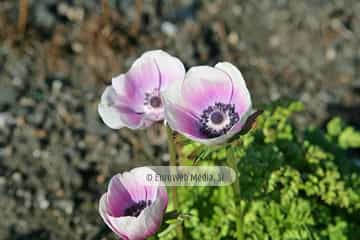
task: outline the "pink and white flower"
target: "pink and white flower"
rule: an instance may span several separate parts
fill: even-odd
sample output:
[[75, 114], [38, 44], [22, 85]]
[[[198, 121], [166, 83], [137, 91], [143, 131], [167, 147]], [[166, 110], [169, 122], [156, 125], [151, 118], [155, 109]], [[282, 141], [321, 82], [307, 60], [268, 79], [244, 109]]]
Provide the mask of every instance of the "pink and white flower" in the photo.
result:
[[215, 144], [219, 144], [224, 142], [243, 129], [248, 118], [252, 112], [252, 108], [251, 97], [241, 72], [233, 65], [227, 62], [220, 62], [213, 67], [207, 66], [197, 66], [190, 69], [183, 80], [178, 80], [171, 85], [162, 95], [165, 108], [165, 119], [172, 128], [182, 134], [191, 139], [208, 145]]
[[98, 107], [98, 111], [105, 124], [111, 128], [115, 129], [119, 129], [123, 127], [127, 127], [133, 129], [145, 128], [158, 121], [163, 120], [164, 114], [164, 110], [162, 100], [160, 96], [160, 92], [166, 89], [170, 83], [176, 80], [182, 80], [185, 75], [185, 69], [181, 61], [177, 58], [172, 56], [161, 50], [155, 50], [146, 52], [135, 61], [128, 72], [120, 75], [112, 79], [112, 84], [106, 88], [101, 98], [101, 101]]
[[151, 169], [147, 167], [140, 167], [124, 173], [115, 175], [111, 180], [108, 187], [108, 191], [102, 196], [99, 205], [99, 211], [102, 218], [109, 228], [117, 235], [124, 240], [143, 240], [152, 235], [154, 235], [162, 223], [163, 215], [166, 210], [168, 202], [168, 196], [165, 186], [160, 183], [158, 184], [146, 184], [146, 176], [151, 173], [154, 177], [155, 172]]

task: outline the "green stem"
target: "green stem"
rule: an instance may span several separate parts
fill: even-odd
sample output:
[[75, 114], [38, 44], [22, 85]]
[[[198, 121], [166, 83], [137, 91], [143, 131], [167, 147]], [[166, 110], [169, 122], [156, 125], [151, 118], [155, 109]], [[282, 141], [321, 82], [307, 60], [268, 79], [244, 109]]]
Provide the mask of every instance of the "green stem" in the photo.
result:
[[233, 168], [236, 173], [236, 177], [235, 181], [232, 185], [234, 195], [234, 199], [236, 210], [237, 215], [236, 218], [236, 236], [238, 240], [243, 240], [245, 239], [244, 234], [244, 227], [243, 229], [244, 223], [244, 211], [246, 202], [241, 199], [240, 177], [240, 174], [237, 167], [237, 161], [234, 150], [233, 151], [232, 146], [228, 149], [229, 156], [228, 163], [229, 167]]
[[[173, 131], [167, 126], [166, 125], [166, 129], [168, 141], [168, 146], [170, 157], [170, 166], [177, 166], [176, 148], [175, 144], [173, 140]], [[172, 186], [171, 189], [173, 205], [174, 205], [174, 209], [177, 210], [179, 209], [179, 204], [177, 194], [177, 190], [175, 186]], [[178, 224], [176, 230], [177, 234], [177, 238], [180, 240], [183, 240], [183, 233], [182, 224]], [[176, 171], [175, 173], [172, 174], [176, 174]]]

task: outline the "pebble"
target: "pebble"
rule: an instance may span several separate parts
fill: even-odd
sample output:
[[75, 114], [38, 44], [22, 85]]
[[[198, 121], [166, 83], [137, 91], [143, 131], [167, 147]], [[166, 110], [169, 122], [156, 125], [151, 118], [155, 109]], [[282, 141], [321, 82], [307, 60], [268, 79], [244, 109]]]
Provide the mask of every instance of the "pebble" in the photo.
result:
[[1, 112], [0, 115], [0, 129], [3, 129], [7, 127], [9, 123], [13, 122], [14, 120], [10, 113], [6, 112]]
[[18, 95], [18, 93], [16, 89], [15, 88], [7, 87], [2, 87], [0, 84], [0, 108], [7, 104], [12, 105], [14, 104]]
[[0, 186], [3, 185], [7, 184], [6, 183], [6, 178], [1, 176], [0, 177]]
[[55, 202], [55, 205], [59, 207], [61, 209], [65, 211], [65, 213], [69, 215], [73, 213], [73, 202], [69, 200], [59, 200]]
[[50, 202], [47, 200], [43, 194], [39, 194], [37, 199], [38, 201], [38, 202], [40, 209], [44, 210], [48, 209], [49, 205], [50, 207]]
[[177, 26], [170, 22], [163, 22], [161, 25], [161, 31], [167, 35], [171, 37], [174, 37], [177, 31]]

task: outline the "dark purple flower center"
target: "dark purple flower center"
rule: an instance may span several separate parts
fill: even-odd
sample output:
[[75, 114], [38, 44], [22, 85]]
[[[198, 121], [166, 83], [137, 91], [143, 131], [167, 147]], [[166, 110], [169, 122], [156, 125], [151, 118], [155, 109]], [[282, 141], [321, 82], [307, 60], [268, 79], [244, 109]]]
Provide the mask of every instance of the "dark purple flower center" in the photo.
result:
[[158, 89], [154, 89], [153, 91], [145, 93], [144, 103], [145, 107], [149, 109], [150, 110], [159, 110], [163, 106], [161, 97]]
[[213, 112], [210, 116], [210, 120], [215, 124], [221, 124], [224, 120], [225, 119], [223, 113], [219, 112], [221, 111], [215, 111], [217, 112]]
[[151, 200], [147, 200], [147, 201], [142, 200], [137, 203], [134, 204], [125, 210], [124, 215], [125, 216], [131, 216], [135, 217], [139, 216], [143, 209], [147, 208], [146, 207], [151, 205]]
[[240, 119], [238, 114], [235, 110], [235, 105], [233, 104], [216, 103], [212, 106], [210, 106], [206, 109], [203, 112], [200, 119], [200, 131], [207, 136], [211, 138], [220, 136], [227, 133]]
[[158, 96], [154, 96], [150, 98], [150, 105], [154, 108], [158, 108], [162, 106], [162, 101], [160, 97]]

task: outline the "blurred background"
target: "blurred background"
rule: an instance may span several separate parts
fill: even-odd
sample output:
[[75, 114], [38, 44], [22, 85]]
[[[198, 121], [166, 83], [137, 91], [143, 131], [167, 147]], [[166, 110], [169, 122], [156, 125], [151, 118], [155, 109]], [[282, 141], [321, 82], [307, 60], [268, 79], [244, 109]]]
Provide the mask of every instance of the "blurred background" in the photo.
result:
[[133, 167], [151, 163], [158, 164], [168, 161], [165, 134], [158, 125], [146, 131], [112, 130], [104, 126], [97, 113], [97, 106], [102, 92], [112, 77], [126, 71], [134, 60], [147, 50], [161, 48], [180, 58], [187, 67], [202, 64], [212, 65], [219, 61], [230, 61], [239, 67], [246, 80], [255, 104], [265, 104], [282, 97], [298, 99], [304, 103], [306, 111], [295, 119], [299, 126], [322, 125], [332, 116], [341, 116], [347, 123], [360, 127], [360, 2], [356, 0], [317, 0], [313, 1], [279, 0], [217, 0], [207, 1], [181, 0], [177, 1], [153, 0], [0, 0], [0, 239], [75, 239], [115, 239], [102, 222], [97, 210], [98, 199], [106, 189], [106, 183], [113, 174]]

